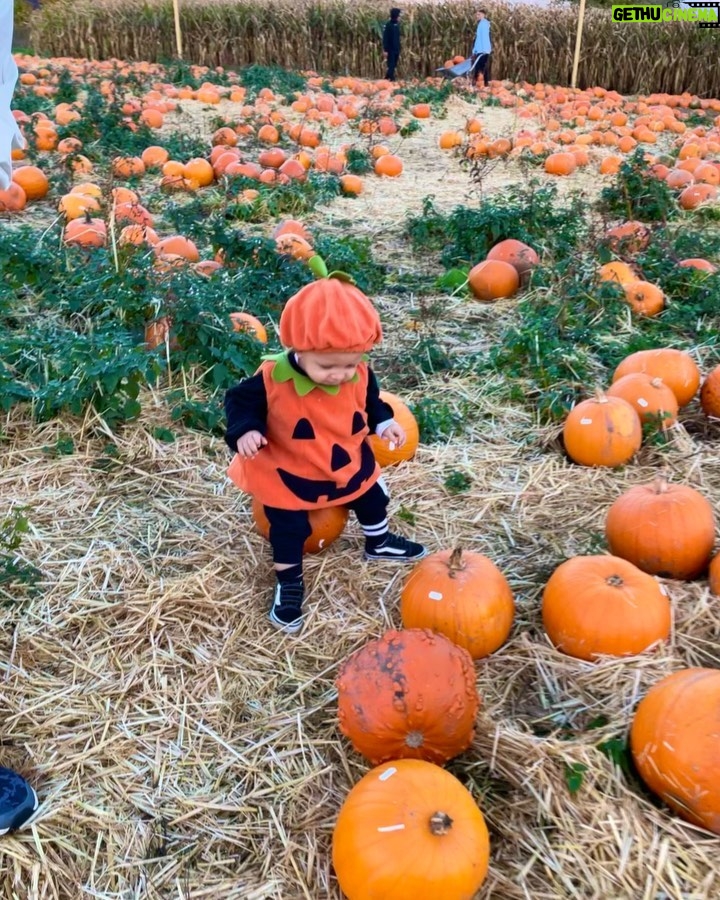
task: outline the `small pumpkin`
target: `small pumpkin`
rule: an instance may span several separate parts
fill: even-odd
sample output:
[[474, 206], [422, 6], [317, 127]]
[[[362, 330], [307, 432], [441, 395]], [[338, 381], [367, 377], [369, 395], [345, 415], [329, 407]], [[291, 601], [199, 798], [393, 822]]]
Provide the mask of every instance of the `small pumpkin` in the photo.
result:
[[636, 709], [630, 731], [630, 749], [639, 774], [650, 790], [657, 795], [675, 812], [688, 821], [720, 836], [720, 740], [720, 669], [688, 668], [676, 672], [662, 679], [651, 688]]
[[383, 468], [413, 458], [418, 448], [419, 440], [419, 429], [417, 421], [407, 405], [397, 396], [389, 392], [380, 391], [380, 399], [390, 405], [393, 410], [393, 418], [399, 423], [406, 433], [406, 442], [399, 448], [376, 434], [369, 435], [368, 440], [371, 446], [377, 462]]
[[495, 259], [486, 259], [473, 267], [468, 274], [468, 284], [474, 296], [478, 299], [484, 301], [491, 301], [514, 296], [520, 286], [520, 277], [516, 268], [508, 262]]
[[606, 517], [605, 533], [612, 553], [630, 561], [644, 572], [682, 580], [694, 579], [706, 569], [712, 552], [715, 536], [715, 525], [713, 507], [702, 494], [687, 485], [669, 484], [665, 478], [659, 476], [652, 484], [635, 486], [618, 497], [611, 506]]
[[511, 631], [515, 609], [513, 593], [500, 569], [487, 557], [478, 553], [458, 549], [446, 550], [431, 554], [415, 566], [406, 580], [401, 593], [401, 617], [404, 628], [427, 628], [440, 633], [468, 651], [473, 659], [485, 658], [499, 648], [507, 639]]
[[606, 241], [610, 249], [616, 252], [636, 253], [647, 247], [650, 237], [649, 231], [643, 223], [633, 220], [620, 224], [609, 229], [606, 233]]
[[627, 302], [635, 313], [649, 317], [653, 317], [659, 314], [665, 307], [665, 296], [663, 292], [658, 286], [646, 281], [638, 279], [633, 281], [623, 282], [621, 286]]
[[[335, 506], [308, 510], [309, 524], [312, 530], [310, 535], [306, 540], [303, 546], [303, 553], [317, 554], [332, 544], [342, 533], [346, 525], [349, 513], [347, 508], [342, 506]], [[252, 514], [258, 531], [267, 541], [270, 533], [270, 524], [265, 514], [263, 505], [253, 497], [252, 504]], [[237, 459], [237, 455], [233, 460]]]
[[624, 358], [613, 373], [613, 382], [632, 372], [639, 372], [661, 378], [674, 392], [680, 408], [686, 406], [695, 395], [700, 384], [701, 377], [699, 368], [690, 355], [684, 351], [668, 347], [638, 351]]
[[650, 376], [643, 373], [629, 373], [613, 383], [607, 391], [607, 396], [621, 397], [631, 404], [638, 414], [643, 424], [651, 425], [658, 430], [666, 430], [677, 422], [678, 403], [674, 393], [660, 378]]
[[251, 333], [262, 343], [267, 343], [267, 330], [260, 320], [256, 317], [244, 312], [234, 312], [230, 314], [230, 318], [234, 331], [239, 332], [247, 332]]
[[553, 573], [545, 586], [542, 602], [543, 625], [553, 644], [562, 652], [573, 657], [590, 661], [601, 655], [621, 657], [641, 653], [657, 642], [668, 638], [671, 626], [671, 610], [668, 598], [655, 578], [643, 572], [630, 562], [615, 556], [576, 556], [561, 564]]
[[487, 876], [490, 848], [488, 831], [482, 814], [471, 794], [457, 778], [438, 766], [419, 760], [395, 760], [371, 770], [351, 789], [340, 810], [333, 834], [332, 861], [341, 889], [348, 900], [407, 900], [468, 900], [476, 894]]
[[720, 419], [720, 365], [717, 365], [706, 377], [701, 388], [700, 399], [701, 406], [703, 411], [707, 417]]
[[720, 552], [718, 552], [712, 559], [709, 566], [708, 579], [709, 586], [711, 593], [717, 596], [720, 596]]
[[642, 438], [642, 428], [639, 416], [631, 405], [624, 399], [601, 394], [597, 397], [581, 401], [568, 414], [563, 427], [563, 436], [566, 452], [573, 461], [582, 465], [616, 467], [627, 463], [641, 446]]
[[337, 676], [339, 728], [355, 749], [375, 764], [390, 760], [413, 758], [442, 763], [464, 751], [472, 740], [475, 719], [480, 703], [475, 683], [475, 672], [470, 654], [444, 636], [421, 628], [400, 631], [389, 630], [381, 638], [369, 642], [344, 661]]
[[65, 227], [63, 233], [63, 239], [66, 244], [72, 244], [87, 248], [95, 248], [105, 246], [107, 238], [107, 231], [105, 223], [101, 218], [91, 218], [89, 211], [84, 217], [70, 220]]

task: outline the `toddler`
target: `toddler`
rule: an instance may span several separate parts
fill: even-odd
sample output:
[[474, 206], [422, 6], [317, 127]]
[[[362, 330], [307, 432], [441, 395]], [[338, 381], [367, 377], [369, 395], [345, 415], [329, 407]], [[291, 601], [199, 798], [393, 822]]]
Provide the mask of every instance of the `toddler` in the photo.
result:
[[410, 562], [426, 556], [426, 547], [389, 532], [386, 511], [388, 499], [374, 455], [366, 437], [371, 431], [401, 447], [406, 433], [393, 418], [392, 408], [379, 399], [379, 385], [364, 356], [382, 339], [381, 323], [373, 304], [357, 287], [337, 278], [323, 278], [302, 288], [285, 306], [279, 322], [280, 339], [287, 352], [267, 357], [253, 377], [246, 379], [226, 392], [227, 443], [241, 460], [236, 484], [263, 504], [270, 526], [270, 539], [277, 581], [269, 617], [271, 624], [285, 633], [296, 633], [302, 626], [303, 581], [302, 570], [303, 544], [311, 532], [307, 511], [330, 506], [345, 506], [354, 511], [363, 529], [366, 559]]

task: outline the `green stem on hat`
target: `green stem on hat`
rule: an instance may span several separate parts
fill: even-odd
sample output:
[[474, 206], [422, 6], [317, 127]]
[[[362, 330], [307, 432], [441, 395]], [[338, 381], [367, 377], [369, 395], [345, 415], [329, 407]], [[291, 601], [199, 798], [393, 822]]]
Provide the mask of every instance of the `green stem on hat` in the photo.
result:
[[328, 278], [332, 278], [355, 285], [355, 281], [350, 275], [344, 272], [336, 270], [329, 272], [326, 264], [322, 257], [316, 254], [308, 260], [308, 265], [316, 279]]

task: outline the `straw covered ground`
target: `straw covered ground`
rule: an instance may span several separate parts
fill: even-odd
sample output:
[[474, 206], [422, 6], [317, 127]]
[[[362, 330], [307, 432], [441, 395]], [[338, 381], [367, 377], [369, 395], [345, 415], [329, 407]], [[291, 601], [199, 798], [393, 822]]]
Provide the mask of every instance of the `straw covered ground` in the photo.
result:
[[[325, 553], [307, 560], [308, 623], [299, 637], [283, 637], [270, 630], [266, 618], [272, 576], [267, 547], [253, 529], [248, 503], [225, 478], [229, 452], [220, 440], [187, 430], [169, 445], [151, 436], [155, 425], [172, 427], [164, 405], [149, 398], [140, 420], [112, 437], [119, 451], [113, 458], [102, 452], [108, 436], [100, 419], [54, 421], [38, 426], [15, 410], [2, 424], [0, 505], [26, 504], [32, 531], [23, 540], [22, 555], [42, 572], [36, 597], [0, 605], [0, 702], [4, 719], [0, 763], [21, 770], [37, 788], [42, 806], [34, 824], [0, 843], [0, 896], [9, 900], [132, 900], [316, 900], [341, 897], [330, 864], [331, 830], [343, 797], [369, 767], [338, 733], [334, 677], [340, 660], [389, 627], [399, 627], [398, 596], [405, 570], [364, 562], [356, 523]], [[719, 840], [679, 821], [653, 800], [598, 745], [622, 747], [636, 702], [657, 679], [685, 665], [719, 665], [720, 612], [705, 583], [666, 583], [674, 608], [674, 634], [667, 646], [634, 659], [586, 664], [555, 652], [542, 632], [539, 605], [542, 588], [556, 565], [569, 556], [603, 550], [604, 512], [622, 490], [651, 479], [661, 462], [676, 480], [696, 486], [720, 508], [719, 426], [709, 426], [695, 404], [685, 411], [669, 452], [647, 447], [622, 471], [596, 471], [569, 464], [560, 450], [558, 427], [540, 428], [529, 409], [498, 404], [496, 382], [438, 375], [405, 395], [471, 403], [474, 422], [459, 439], [420, 448], [416, 459], [388, 471], [394, 528], [437, 549], [458, 545], [487, 554], [507, 575], [519, 607], [511, 639], [499, 652], [477, 664], [477, 685], [483, 701], [472, 748], [448, 766], [476, 796], [491, 830], [491, 869], [479, 897], [497, 900], [705, 900], [720, 896]], [[354, 218], [354, 228], [373, 234], [379, 256], [399, 267], [427, 266], [399, 236], [399, 221], [434, 192], [446, 203], [467, 202], [468, 179], [455, 165], [428, 165], [439, 152], [432, 141], [446, 121], [428, 125], [425, 154], [406, 152], [403, 179], [373, 182], [358, 201], [339, 199], [309, 220], [327, 227]], [[489, 306], [458, 300], [447, 303], [437, 327], [450, 339], [489, 346], [514, 301]], [[377, 296], [387, 335], [375, 367], [388, 388], [402, 383], [401, 360], [412, 338], [404, 324], [410, 299]], [[471, 481], [469, 490], [452, 496], [443, 485], [447, 472], [461, 470]], [[75, 453], [57, 456], [47, 452], [63, 434], [74, 438]], [[501, 134], [506, 110], [487, 108], [482, 116]]]

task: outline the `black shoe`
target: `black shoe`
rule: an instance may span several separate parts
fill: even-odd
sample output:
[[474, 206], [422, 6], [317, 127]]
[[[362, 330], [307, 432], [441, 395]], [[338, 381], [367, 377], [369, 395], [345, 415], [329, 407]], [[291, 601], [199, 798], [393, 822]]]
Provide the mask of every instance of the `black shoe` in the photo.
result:
[[279, 630], [289, 634], [297, 633], [303, 626], [302, 604], [304, 596], [303, 582], [294, 582], [284, 583], [278, 582], [275, 589], [273, 604], [269, 613], [269, 619], [272, 625]]
[[404, 562], [419, 560], [426, 556], [428, 551], [423, 545], [410, 541], [403, 537], [388, 532], [380, 544], [370, 547], [366, 540], [365, 559], [372, 560], [384, 560]]
[[38, 799], [34, 790], [25, 779], [11, 769], [0, 767], [0, 836], [20, 827], [30, 819], [38, 807]]

